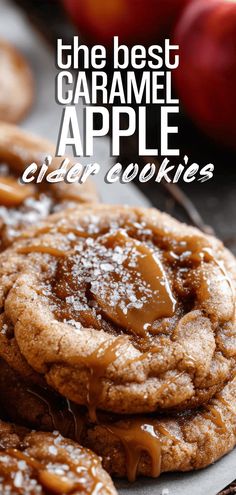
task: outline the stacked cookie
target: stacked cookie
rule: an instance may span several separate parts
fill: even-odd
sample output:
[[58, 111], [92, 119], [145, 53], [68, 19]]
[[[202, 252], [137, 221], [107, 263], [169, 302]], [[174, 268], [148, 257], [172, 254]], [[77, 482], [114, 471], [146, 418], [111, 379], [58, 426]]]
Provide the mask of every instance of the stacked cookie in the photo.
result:
[[[39, 430], [56, 431], [102, 456], [104, 468], [113, 476], [127, 477], [132, 481], [139, 475], [157, 477], [161, 472], [199, 469], [215, 461], [232, 449], [236, 443], [236, 389], [235, 366], [236, 348], [235, 297], [236, 264], [234, 258], [218, 240], [153, 209], [132, 208], [97, 204], [96, 199], [83, 192], [83, 204], [79, 204], [83, 186], [64, 186], [79, 189], [68, 204], [68, 191], [63, 195], [62, 185], [59, 200], [52, 190], [44, 188], [43, 194], [50, 198], [51, 206], [45, 219], [38, 218], [27, 230], [24, 220], [14, 225], [14, 236], [6, 235], [0, 257], [1, 316], [0, 339], [0, 393], [3, 415], [16, 423]], [[4, 204], [10, 220], [15, 207]], [[3, 231], [10, 229], [4, 215]], [[14, 161], [8, 160], [8, 167], [12, 174]], [[40, 199], [41, 191], [35, 191], [36, 197]], [[17, 211], [25, 210], [22, 202]]]
[[[0, 492], [5, 495], [11, 495], [20, 494], [25, 495], [46, 494], [91, 494], [100, 493], [106, 495], [111, 495], [117, 493], [109, 476], [102, 467], [100, 457], [71, 440], [67, 440], [54, 430], [52, 434], [34, 431], [0, 420]], [[61, 211], [87, 201], [96, 201], [97, 197], [93, 184], [78, 185], [56, 184], [24, 185], [18, 181], [26, 165], [33, 162], [40, 165], [47, 154], [54, 154], [54, 146], [48, 142], [30, 135], [9, 124], [0, 123], [0, 250], [6, 252], [16, 239], [24, 237], [24, 230], [30, 225], [34, 225], [54, 211]], [[1, 315], [1, 328], [3, 339], [1, 353], [3, 359], [0, 365], [2, 369], [1, 383], [6, 385], [5, 391], [1, 388], [1, 418], [5, 415], [7, 420], [14, 416], [14, 407], [19, 405], [18, 401], [14, 402], [13, 409], [9, 408], [9, 413], [5, 414], [14, 392], [14, 388], [12, 380], [13, 369], [22, 363], [23, 369], [19, 368], [19, 375], [15, 375], [17, 382], [17, 395], [20, 390], [22, 375], [25, 371], [25, 363], [21, 354], [18, 361], [12, 347], [8, 353], [4, 343], [5, 311]], [[50, 171], [57, 166], [57, 160], [53, 159]], [[14, 368], [8, 367], [5, 359], [11, 361]], [[16, 422], [21, 423], [21, 415], [16, 417]], [[3, 380], [5, 371], [6, 375], [7, 380]], [[1, 283], [1, 294], [4, 289]], [[25, 407], [25, 401], [21, 404]], [[10, 342], [7, 337], [6, 342]]]

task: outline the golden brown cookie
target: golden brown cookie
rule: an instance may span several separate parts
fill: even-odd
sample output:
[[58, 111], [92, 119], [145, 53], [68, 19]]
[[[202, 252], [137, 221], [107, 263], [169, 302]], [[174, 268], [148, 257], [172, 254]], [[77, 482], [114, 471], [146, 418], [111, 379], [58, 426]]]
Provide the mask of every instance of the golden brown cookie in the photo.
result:
[[120, 417], [103, 413], [98, 413], [98, 423], [92, 425], [84, 409], [60, 396], [48, 388], [33, 385], [23, 380], [5, 364], [0, 360], [0, 403], [12, 420], [37, 428], [49, 430], [58, 429], [63, 435], [71, 437], [80, 443], [90, 448], [103, 458], [103, 465], [110, 474], [116, 477], [127, 477], [131, 482], [138, 476], [158, 477], [161, 472], [176, 471], [189, 471], [202, 468], [214, 462], [231, 450], [236, 444], [236, 378], [232, 378], [226, 386], [209, 403], [195, 411], [187, 411], [173, 415], [166, 415], [132, 416]]
[[7, 122], [16, 123], [23, 119], [28, 112], [32, 105], [34, 96], [34, 83], [32, 74], [28, 63], [21, 53], [14, 47], [6, 41], [0, 38], [0, 119]]
[[157, 477], [161, 472], [178, 471], [189, 471], [201, 469], [215, 462], [234, 448], [236, 444], [236, 378], [234, 378], [206, 405], [195, 412], [189, 411], [172, 416], [154, 418], [146, 417], [137, 417], [95, 426], [88, 431], [85, 443], [89, 448], [96, 448], [96, 453], [103, 456], [103, 466], [111, 475], [121, 477], [127, 476], [132, 481], [138, 476], [148, 476]]
[[92, 495], [99, 493], [106, 495], [112, 495], [117, 493], [108, 474], [102, 468], [100, 460], [95, 454], [72, 441], [65, 439], [57, 432], [51, 434], [40, 432], [31, 432], [11, 424], [0, 421], [0, 489], [2, 495], [35, 495], [68, 494], [75, 495], [79, 494]]
[[221, 242], [156, 210], [102, 205], [88, 205], [51, 216], [37, 228], [30, 229], [26, 235], [0, 256], [1, 308], [5, 322], [2, 327], [2, 334], [16, 339], [20, 352], [31, 367], [45, 378], [50, 386], [74, 402], [88, 406], [91, 417], [95, 418], [97, 408], [118, 413], [140, 413], [199, 406], [208, 400], [226, 383], [235, 364], [236, 345], [235, 330], [235, 259], [223, 246]]
[[[65, 182], [49, 183], [44, 180], [42, 183], [37, 183], [22, 184], [19, 179], [25, 168], [32, 163], [36, 163], [40, 167], [43, 163], [47, 154], [54, 156], [55, 146], [50, 142], [25, 132], [18, 128], [12, 125], [0, 122], [0, 249], [3, 249], [11, 243], [21, 230], [26, 228], [31, 224], [35, 225], [40, 219], [57, 210], [71, 206], [75, 206], [78, 203], [92, 202], [97, 200], [97, 196], [94, 185], [90, 181], [86, 181], [84, 184], [74, 183], [68, 184]], [[49, 171], [59, 167], [64, 158], [54, 158]], [[72, 165], [68, 164], [68, 168]]]

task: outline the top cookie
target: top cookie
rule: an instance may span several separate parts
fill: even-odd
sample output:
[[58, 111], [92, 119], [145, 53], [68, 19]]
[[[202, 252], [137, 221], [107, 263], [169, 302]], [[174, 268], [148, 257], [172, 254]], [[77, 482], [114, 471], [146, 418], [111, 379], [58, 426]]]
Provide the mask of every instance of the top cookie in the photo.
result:
[[[41, 138], [31, 135], [12, 125], [0, 122], [0, 251], [8, 246], [21, 230], [27, 227], [31, 224], [35, 225], [38, 221], [54, 211], [79, 203], [92, 202], [97, 200], [97, 195], [93, 184], [89, 181], [83, 184], [76, 183], [68, 184], [64, 182], [52, 183], [43, 182], [36, 184], [31, 183], [24, 185], [18, 181], [25, 168], [33, 162], [40, 166], [44, 162], [46, 155], [54, 155], [55, 151], [55, 146], [50, 142]], [[49, 171], [59, 167], [64, 158], [54, 158]]]
[[234, 285], [236, 278], [235, 258], [223, 247], [221, 242], [156, 210], [113, 206], [90, 205], [52, 215], [36, 229], [30, 229], [28, 233], [0, 256], [1, 307], [5, 314], [5, 333], [9, 330], [14, 334], [22, 354], [33, 369], [44, 375], [48, 384], [76, 403], [87, 405], [93, 418], [97, 408], [120, 413], [136, 413], [175, 408], [195, 407], [209, 399], [228, 380], [236, 356], [235, 302]]

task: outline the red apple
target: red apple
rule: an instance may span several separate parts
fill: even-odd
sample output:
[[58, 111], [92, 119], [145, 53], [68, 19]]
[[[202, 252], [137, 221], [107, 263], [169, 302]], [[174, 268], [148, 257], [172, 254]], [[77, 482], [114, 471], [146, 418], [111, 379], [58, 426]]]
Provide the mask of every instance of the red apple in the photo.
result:
[[134, 44], [146, 44], [157, 40], [164, 35], [168, 34], [177, 17], [183, 8], [190, 0], [63, 0], [64, 5], [74, 23], [85, 40], [91, 43], [97, 43], [111, 46], [113, 36], [118, 35], [121, 43]]
[[196, 0], [187, 7], [177, 24], [174, 37], [174, 42], [180, 45], [180, 64], [174, 75], [176, 88], [184, 107], [189, 115], [201, 129], [214, 139], [228, 146], [236, 148], [236, 0]]

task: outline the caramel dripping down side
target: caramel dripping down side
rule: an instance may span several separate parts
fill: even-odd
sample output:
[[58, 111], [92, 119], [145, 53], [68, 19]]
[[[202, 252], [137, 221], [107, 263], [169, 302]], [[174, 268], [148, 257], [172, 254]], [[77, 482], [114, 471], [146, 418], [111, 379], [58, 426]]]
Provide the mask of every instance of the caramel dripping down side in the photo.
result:
[[19, 206], [29, 197], [35, 196], [35, 188], [31, 185], [21, 185], [17, 180], [10, 177], [0, 177], [0, 205], [7, 207], [15, 207]]
[[106, 342], [102, 343], [93, 353], [88, 356], [83, 360], [83, 364], [88, 368], [89, 372], [88, 386], [87, 395], [87, 405], [89, 413], [90, 421], [97, 423], [97, 418], [96, 411], [99, 406], [99, 401], [101, 390], [101, 380], [104, 376], [109, 365], [113, 363], [119, 356], [119, 352], [123, 344], [127, 344], [128, 340], [128, 336], [119, 336], [116, 340], [109, 344]]
[[137, 471], [141, 456], [145, 451], [150, 456], [152, 468], [151, 475], [153, 478], [157, 478], [161, 473], [161, 443], [154, 426], [150, 423], [146, 423], [139, 420], [132, 421], [127, 428], [116, 425], [105, 425], [106, 429], [120, 440], [124, 448], [126, 459], [127, 476], [130, 482], [136, 481]]
[[161, 471], [161, 441], [157, 433], [157, 431], [163, 436], [167, 438], [175, 444], [179, 442], [179, 439], [168, 431], [163, 424], [153, 421], [144, 421], [138, 419], [130, 421], [132, 422], [125, 428], [121, 426], [113, 425], [105, 425], [105, 428], [111, 433], [118, 438], [123, 445], [126, 457], [127, 478], [132, 482], [136, 480], [138, 467], [142, 453], [146, 452], [150, 457], [152, 470], [150, 475], [154, 478], [160, 477]]

